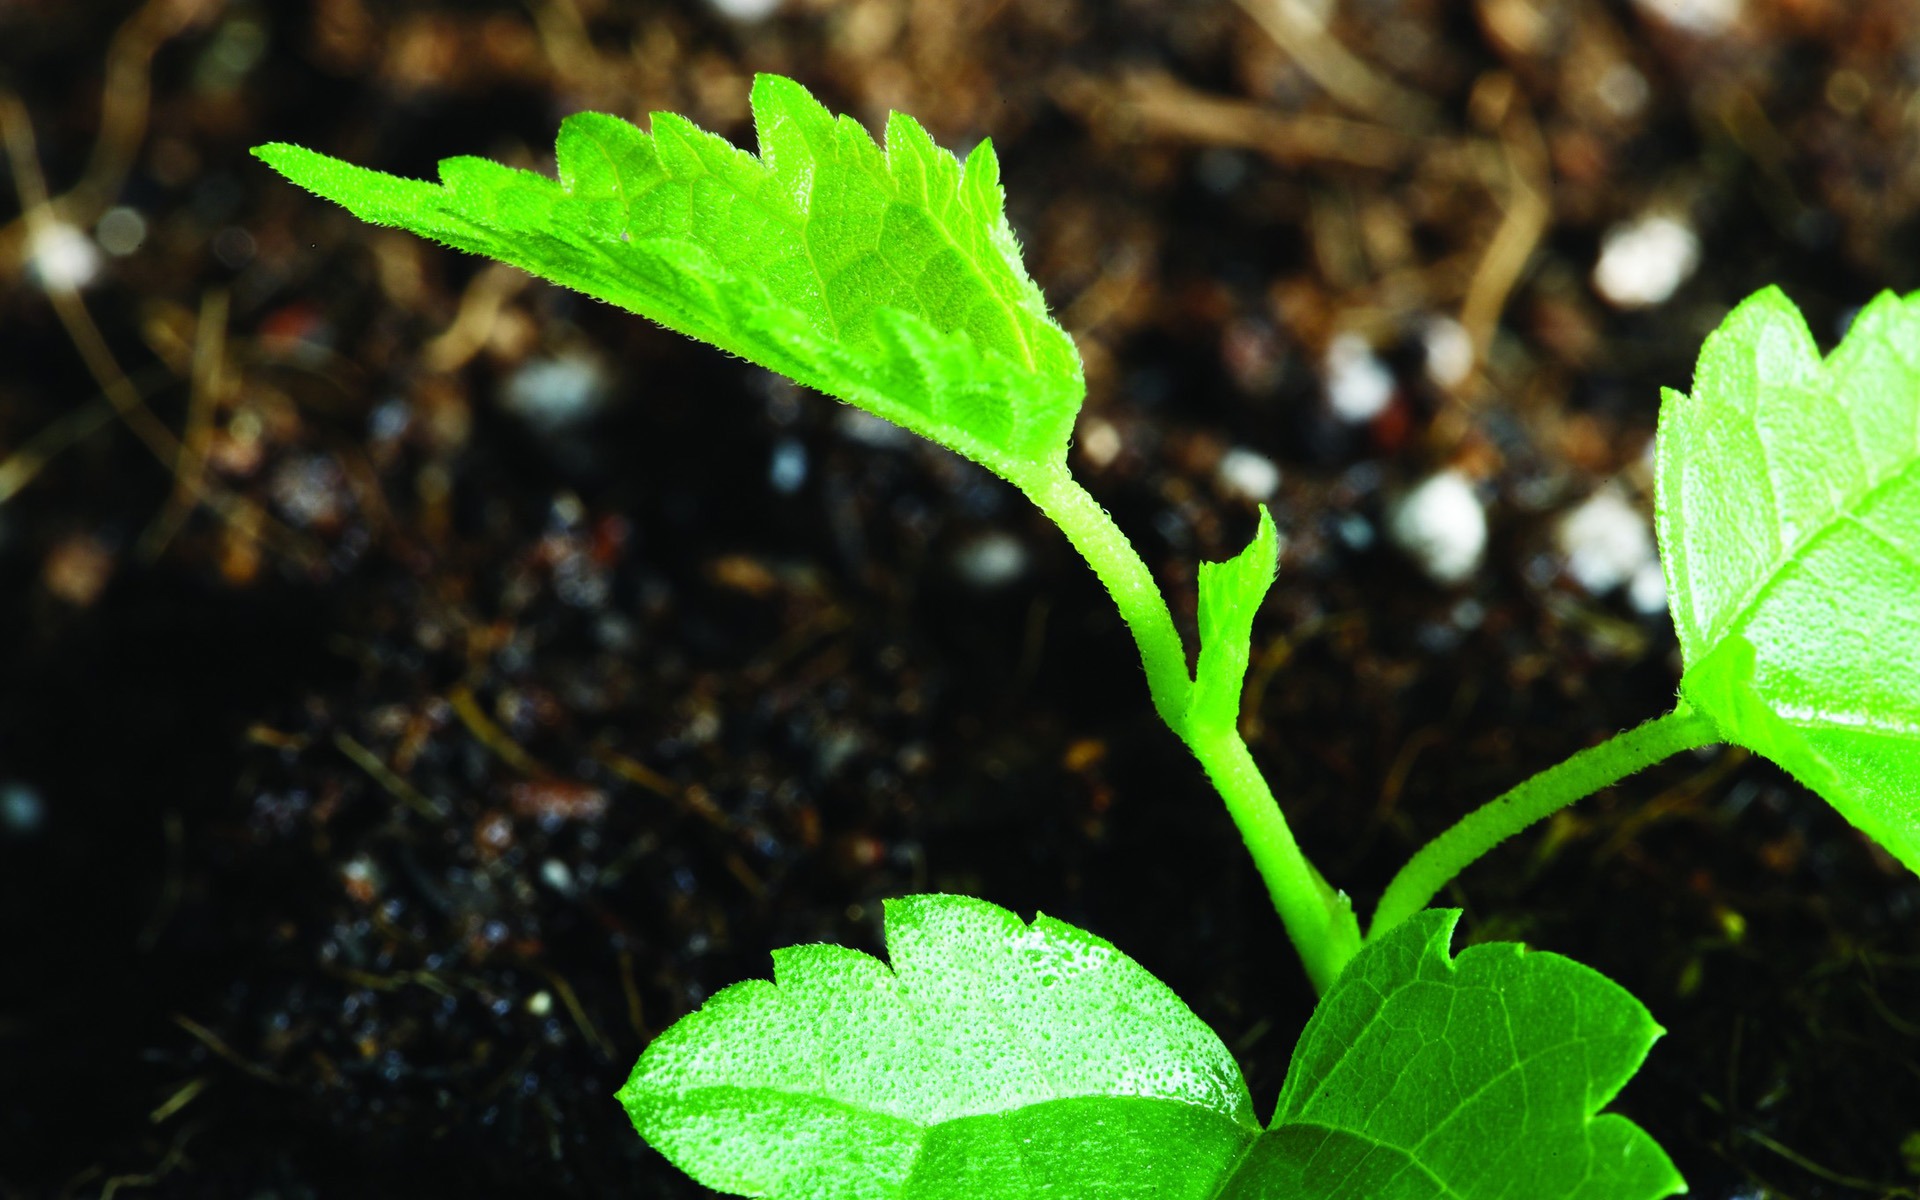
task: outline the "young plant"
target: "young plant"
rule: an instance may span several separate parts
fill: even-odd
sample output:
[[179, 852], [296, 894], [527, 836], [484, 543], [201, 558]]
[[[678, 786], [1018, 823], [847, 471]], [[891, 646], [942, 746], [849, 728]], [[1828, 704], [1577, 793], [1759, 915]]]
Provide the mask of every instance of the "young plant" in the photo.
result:
[[1228, 1052], [1173, 995], [1103, 940], [1042, 916], [1031, 925], [976, 899], [924, 895], [891, 902], [885, 919], [892, 966], [834, 946], [776, 951], [775, 980], [728, 987], [654, 1041], [619, 1094], [643, 1137], [700, 1181], [737, 1194], [807, 1197], [1497, 1197], [1652, 1200], [1684, 1189], [1668, 1159], [1639, 1128], [1599, 1111], [1637, 1069], [1659, 1029], [1641, 1004], [1603, 976], [1560, 957], [1499, 943], [1446, 954], [1457, 912], [1425, 910], [1439, 889], [1498, 842], [1575, 800], [1682, 749], [1731, 741], [1777, 761], [1910, 867], [1920, 869], [1920, 300], [1876, 299], [1824, 363], [1793, 306], [1771, 290], [1748, 300], [1706, 343], [1692, 396], [1666, 393], [1657, 447], [1659, 531], [1685, 666], [1675, 709], [1550, 768], [1482, 807], [1417, 853], [1385, 890], [1364, 938], [1349, 901], [1307, 862], [1237, 729], [1253, 619], [1277, 571], [1280, 536], [1264, 507], [1253, 543], [1230, 562], [1200, 565], [1196, 666], [1146, 565], [1065, 464], [1084, 389], [1078, 355], [1020, 262], [989, 142], [958, 162], [906, 115], [890, 117], [883, 151], [852, 118], [834, 118], [794, 81], [762, 75], [753, 87], [757, 158], [671, 114], [655, 114], [650, 134], [614, 117], [582, 113], [562, 123], [556, 180], [469, 157], [443, 161], [438, 184], [399, 179], [284, 144], [255, 150], [274, 169], [369, 221], [408, 229], [619, 305], [909, 428], [987, 467], [1022, 491], [1059, 526], [1106, 586], [1135, 638], [1155, 710], [1197, 758], [1225, 802], [1322, 1001], [1296, 1047], [1277, 1111], [1263, 1130]]

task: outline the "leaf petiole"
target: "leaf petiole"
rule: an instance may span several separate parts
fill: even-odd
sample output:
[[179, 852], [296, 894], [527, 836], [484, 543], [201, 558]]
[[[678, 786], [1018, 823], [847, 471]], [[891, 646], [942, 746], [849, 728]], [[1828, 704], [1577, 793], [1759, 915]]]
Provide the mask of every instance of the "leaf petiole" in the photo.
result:
[[1062, 465], [1014, 482], [1063, 532], [1109, 591], [1137, 644], [1156, 711], [1195, 755], [1224, 801], [1313, 984], [1323, 994], [1362, 945], [1358, 925], [1346, 896], [1331, 889], [1305, 858], [1270, 789], [1234, 725], [1203, 719], [1191, 703], [1196, 685], [1188, 668], [1187, 653], [1163, 594], [1136, 549], [1082, 485]]
[[1363, 944], [1358, 924], [1347, 897], [1328, 886], [1302, 853], [1267, 783], [1237, 730], [1183, 731], [1176, 729], [1199, 761], [1224, 802], [1249, 851], [1317, 994], [1325, 994]]
[[1185, 648], [1163, 594], [1131, 542], [1061, 461], [1012, 481], [1060, 529], [1105, 586], [1136, 642], [1156, 711], [1171, 729], [1181, 731], [1193, 684]]
[[1365, 937], [1370, 943], [1427, 905], [1447, 883], [1501, 842], [1559, 810], [1627, 776], [1677, 753], [1723, 740], [1714, 725], [1682, 700], [1672, 711], [1579, 752], [1528, 779], [1468, 815], [1420, 849], [1387, 885]]

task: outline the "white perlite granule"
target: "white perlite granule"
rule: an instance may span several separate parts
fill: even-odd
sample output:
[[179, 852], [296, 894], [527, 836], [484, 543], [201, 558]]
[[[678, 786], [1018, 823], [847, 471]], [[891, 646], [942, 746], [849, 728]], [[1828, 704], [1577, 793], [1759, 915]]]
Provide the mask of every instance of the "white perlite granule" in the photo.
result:
[[1592, 281], [1597, 291], [1612, 305], [1625, 309], [1652, 307], [1664, 303], [1699, 266], [1701, 249], [1697, 236], [1690, 227], [1670, 216], [1652, 215], [1612, 227], [1604, 236], [1600, 256], [1593, 271]]
[[1408, 493], [1394, 508], [1389, 521], [1389, 533], [1394, 543], [1438, 583], [1453, 585], [1465, 581], [1480, 564], [1487, 538], [1486, 515], [1469, 479], [1461, 471], [1450, 469], [1435, 473]]

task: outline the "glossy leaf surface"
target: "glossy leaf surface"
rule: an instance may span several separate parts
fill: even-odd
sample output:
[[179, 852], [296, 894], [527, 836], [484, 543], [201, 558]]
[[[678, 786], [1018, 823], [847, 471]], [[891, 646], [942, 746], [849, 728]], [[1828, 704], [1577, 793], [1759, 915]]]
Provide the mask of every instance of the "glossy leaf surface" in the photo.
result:
[[1619, 1115], [1598, 1113], [1638, 1069], [1661, 1030], [1637, 999], [1601, 974], [1564, 957], [1504, 942], [1475, 946], [1450, 959], [1447, 949], [1459, 911], [1427, 910], [1401, 923], [1361, 952], [1322, 999], [1295, 1049], [1270, 1132], [1260, 1139], [1224, 1196], [1230, 1200], [1307, 1197], [1317, 1200], [1656, 1200], [1685, 1190], [1683, 1182], [1662, 1150], [1644, 1131]]
[[1658, 442], [1659, 528], [1671, 604], [1685, 662], [1681, 694], [1725, 736], [1779, 763], [1909, 866], [1920, 871], [1920, 299], [1883, 295], [1859, 313], [1841, 344], [1824, 362], [1797, 309], [1774, 289], [1743, 302], [1704, 345], [1691, 395], [1666, 394]]
[[883, 151], [851, 117], [835, 118], [792, 80], [764, 74], [754, 82], [752, 105], [761, 153], [756, 157], [672, 114], [653, 114], [650, 134], [617, 117], [583, 112], [564, 121], [556, 147], [558, 180], [471, 157], [444, 160], [438, 184], [402, 179], [280, 143], [254, 151], [284, 176], [372, 222], [397, 227], [503, 262], [633, 311], [910, 428], [1018, 482], [1062, 460], [1084, 392], [1078, 351], [1048, 313], [1006, 220], [996, 157], [984, 141], [961, 164], [908, 116], [890, 117]]

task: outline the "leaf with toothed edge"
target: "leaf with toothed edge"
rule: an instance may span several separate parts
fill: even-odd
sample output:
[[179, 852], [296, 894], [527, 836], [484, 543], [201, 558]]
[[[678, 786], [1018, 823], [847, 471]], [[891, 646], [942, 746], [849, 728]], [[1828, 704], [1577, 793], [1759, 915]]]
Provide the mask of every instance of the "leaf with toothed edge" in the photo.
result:
[[[658, 1037], [619, 1094], [641, 1135], [696, 1179], [734, 1194], [817, 1200], [1031, 1200], [1068, 1195], [1124, 1200], [1660, 1199], [1681, 1187], [1662, 1153], [1630, 1122], [1598, 1112], [1638, 1066], [1658, 1029], [1631, 996], [1576, 963], [1506, 945], [1446, 955], [1455, 913], [1421, 913], [1362, 950], [1327, 993], [1301, 1041], [1271, 1130], [1254, 1122], [1245, 1082], [1217, 1037], [1161, 983], [1099, 938], [1042, 916], [1031, 923], [976, 899], [924, 895], [887, 904], [888, 963], [832, 946], [777, 951], [774, 980], [732, 986]], [[883, 152], [853, 120], [833, 118], [794, 82], [762, 75], [753, 88], [758, 158], [667, 113], [654, 116], [650, 134], [613, 117], [582, 113], [562, 125], [557, 180], [469, 157], [442, 162], [439, 184], [403, 180], [281, 144], [255, 151], [283, 174], [373, 222], [403, 227], [620, 305], [904, 425], [1027, 487], [1059, 471], [1084, 390], [1078, 356], [1019, 261], [989, 144], [958, 163], [908, 117], [892, 117]], [[1201, 661], [1187, 720], [1229, 729], [1246, 671], [1251, 620], [1272, 579], [1278, 537], [1266, 512], [1245, 553], [1201, 570]]]
[[825, 1200], [894, 1198], [992, 1200], [1081, 1195], [1201, 1200], [1212, 1195], [1259, 1129], [1245, 1083], [1226, 1048], [1166, 987], [1103, 940], [1042, 915], [1030, 924], [982, 900], [938, 895], [887, 901], [884, 926], [891, 965], [837, 946], [802, 946], [775, 952], [774, 982], [750, 981], [724, 989], [649, 1045], [619, 1096], [644, 1139], [697, 1180], [729, 1194]]
[[641, 1057], [619, 1097], [643, 1138], [698, 1181], [727, 1193], [797, 1200], [1034, 1200], [1059, 1196], [1152, 1200], [1656, 1200], [1684, 1189], [1668, 1159], [1644, 1132], [1620, 1116], [1598, 1113], [1638, 1067], [1659, 1030], [1641, 1004], [1601, 975], [1561, 957], [1502, 943], [1446, 953], [1458, 911], [1422, 912], [1361, 951], [1324, 998], [1297, 1046], [1271, 1129], [1256, 1124], [1245, 1083], [1226, 1048], [1164, 985], [1101, 939], [1043, 915], [1029, 924], [989, 903], [951, 895], [888, 901], [884, 925], [891, 965], [840, 947], [806, 946], [775, 952], [775, 980], [734, 984], [664, 1032]]
[[1516, 1200], [1656, 1200], [1685, 1191], [1685, 1184], [1657, 1142], [1625, 1117], [1599, 1112], [1637, 1071], [1661, 1029], [1637, 999], [1605, 976], [1570, 959], [1508, 943], [1480, 944], [1448, 957], [1459, 910], [1426, 910], [1408, 919], [1360, 952], [1326, 993], [1297, 1043], [1269, 1132], [1254, 1147], [1221, 1200]]
[[1060, 465], [1085, 391], [1080, 361], [1071, 339], [1049, 316], [1007, 223], [995, 152], [984, 140], [963, 162], [938, 147], [912, 117], [892, 115], [883, 151], [851, 117], [835, 118], [791, 79], [762, 74], [751, 95], [761, 154], [756, 157], [672, 114], [653, 114], [651, 134], [617, 117], [585, 112], [565, 119], [557, 143], [558, 180], [472, 157], [443, 160], [438, 184], [402, 179], [282, 143], [257, 147], [255, 153], [284, 176], [371, 222], [405, 228], [444, 244], [495, 259], [648, 317], [913, 430], [1020, 484]]
[[1682, 696], [1727, 739], [1776, 761], [1912, 869], [1920, 870], [1920, 297], [1880, 296], [1858, 314], [1837, 349], [1823, 361], [1797, 309], [1771, 288], [1742, 303], [1704, 344], [1691, 396], [1668, 391], [1662, 404], [1657, 455], [1659, 533], [1674, 619], [1683, 653]]

